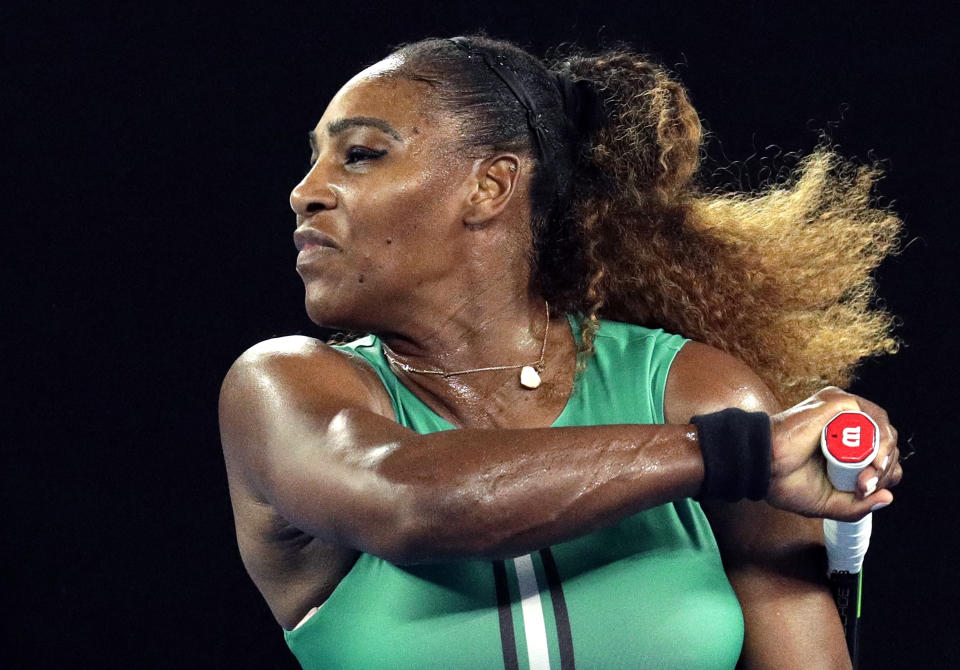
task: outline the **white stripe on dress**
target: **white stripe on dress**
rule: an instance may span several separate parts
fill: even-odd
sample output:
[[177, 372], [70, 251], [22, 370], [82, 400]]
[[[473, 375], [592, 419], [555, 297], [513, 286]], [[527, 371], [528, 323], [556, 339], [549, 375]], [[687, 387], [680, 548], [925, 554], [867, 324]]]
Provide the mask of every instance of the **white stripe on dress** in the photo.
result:
[[550, 670], [549, 657], [545, 624], [537, 580], [531, 555], [527, 554], [513, 559], [517, 575], [524, 627], [530, 670]]

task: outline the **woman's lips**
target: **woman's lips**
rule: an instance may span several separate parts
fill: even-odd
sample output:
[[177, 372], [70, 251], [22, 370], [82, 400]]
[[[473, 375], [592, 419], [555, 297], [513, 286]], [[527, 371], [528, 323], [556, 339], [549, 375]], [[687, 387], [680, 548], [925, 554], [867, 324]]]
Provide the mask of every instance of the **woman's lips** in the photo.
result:
[[294, 231], [294, 242], [297, 249], [302, 250], [309, 246], [318, 246], [339, 249], [339, 247], [331, 237], [317, 229], [306, 226], [302, 226]]
[[297, 258], [297, 271], [316, 262], [322, 257], [330, 253], [340, 251], [339, 247], [330, 236], [315, 228], [308, 226], [300, 226], [294, 233], [294, 243], [299, 252]]
[[311, 264], [323, 257], [329, 254], [338, 252], [338, 249], [331, 246], [322, 245], [311, 243], [306, 243], [298, 254], [296, 264], [298, 269]]

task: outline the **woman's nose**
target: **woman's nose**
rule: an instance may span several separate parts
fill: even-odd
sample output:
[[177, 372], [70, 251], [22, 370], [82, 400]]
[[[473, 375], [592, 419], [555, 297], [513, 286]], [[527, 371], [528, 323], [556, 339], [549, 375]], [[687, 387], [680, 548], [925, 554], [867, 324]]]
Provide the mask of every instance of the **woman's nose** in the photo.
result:
[[316, 164], [293, 190], [290, 195], [290, 206], [298, 216], [305, 217], [317, 211], [331, 209], [336, 206], [336, 196]]

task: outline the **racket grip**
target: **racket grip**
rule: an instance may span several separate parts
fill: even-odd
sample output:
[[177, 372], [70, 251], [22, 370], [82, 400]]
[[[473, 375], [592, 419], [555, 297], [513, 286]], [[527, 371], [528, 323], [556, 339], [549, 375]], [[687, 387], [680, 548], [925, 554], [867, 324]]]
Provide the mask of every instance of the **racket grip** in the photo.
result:
[[[866, 413], [845, 411], [838, 414], [824, 427], [821, 437], [821, 447], [826, 463], [828, 477], [836, 490], [851, 492], [855, 490], [859, 473], [871, 463], [876, 456], [879, 446], [879, 428]], [[843, 572], [855, 574], [860, 572], [869, 543], [872, 527], [872, 515], [868, 515], [855, 522], [846, 522], [823, 519], [823, 530], [828, 559], [828, 573]]]
[[[838, 610], [853, 668], [859, 668], [859, 631], [862, 566], [872, 530], [872, 513], [858, 521], [846, 522], [824, 519], [823, 529], [828, 561], [828, 575], [832, 594]], [[875, 459], [879, 448], [879, 428], [867, 414], [860, 412], [840, 412], [824, 428], [821, 435], [821, 447], [826, 463], [828, 477], [836, 490], [855, 492], [858, 474]]]
[[855, 574], [861, 571], [864, 557], [868, 549], [872, 528], [872, 514], [868, 514], [857, 522], [847, 522], [824, 519], [823, 524], [824, 541], [827, 553], [829, 573], [844, 572]]

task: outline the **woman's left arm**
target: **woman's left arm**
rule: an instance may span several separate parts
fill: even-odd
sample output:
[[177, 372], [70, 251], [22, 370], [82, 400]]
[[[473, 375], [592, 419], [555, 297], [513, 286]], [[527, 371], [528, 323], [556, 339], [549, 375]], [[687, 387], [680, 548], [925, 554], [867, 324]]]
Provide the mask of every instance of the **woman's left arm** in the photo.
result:
[[[762, 502], [743, 501], [738, 503], [702, 503], [716, 537], [727, 575], [739, 599], [745, 619], [745, 639], [739, 667], [789, 669], [851, 668], [842, 626], [826, 581], [826, 558], [822, 540], [822, 521], [777, 510]], [[690, 417], [732, 407], [775, 414], [781, 410], [773, 394], [758, 376], [739, 360], [717, 349], [695, 342], [688, 342], [678, 354], [668, 376], [664, 405], [666, 423], [689, 423]]]

